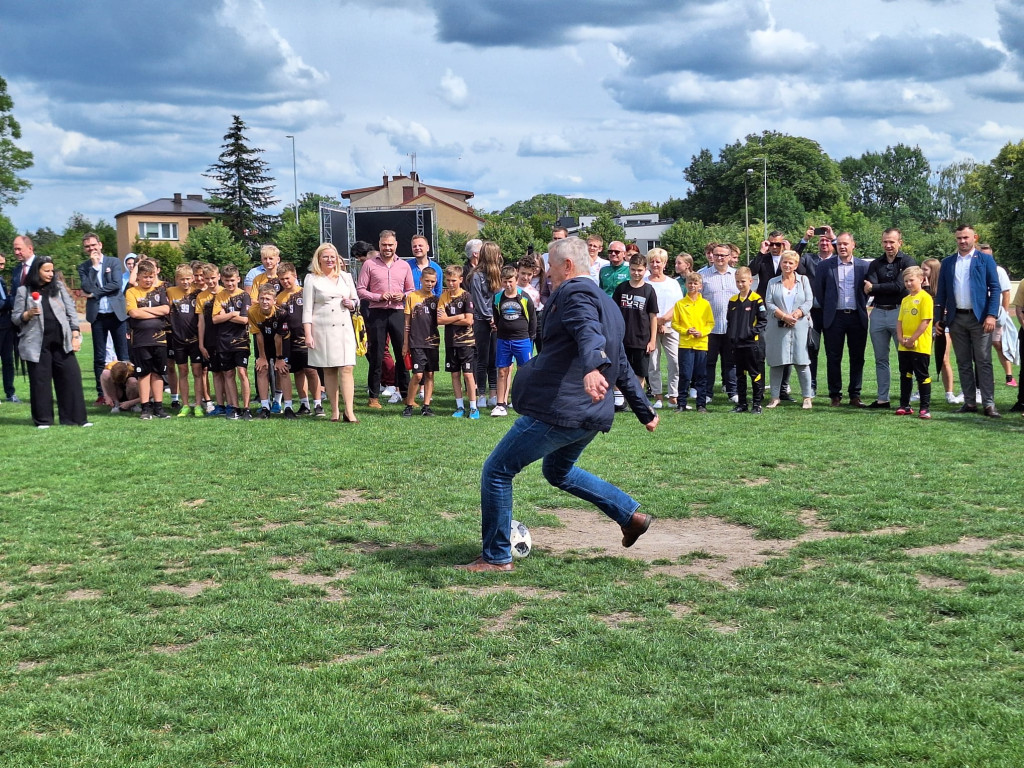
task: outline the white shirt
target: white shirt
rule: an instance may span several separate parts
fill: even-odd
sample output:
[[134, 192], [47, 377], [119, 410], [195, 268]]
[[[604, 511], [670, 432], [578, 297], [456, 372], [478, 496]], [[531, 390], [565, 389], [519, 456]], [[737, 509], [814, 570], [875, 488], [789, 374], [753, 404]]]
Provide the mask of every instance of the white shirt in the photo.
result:
[[856, 309], [855, 286], [853, 285], [855, 272], [854, 267], [855, 261], [852, 257], [850, 260], [845, 262], [841, 259], [838, 260], [838, 270], [837, 272], [839, 295], [838, 309], [846, 310], [849, 309]]
[[970, 268], [976, 251], [972, 250], [968, 255], [962, 255], [958, 253], [955, 265], [954, 282], [954, 296], [957, 309], [965, 310], [973, 308], [970, 289]]

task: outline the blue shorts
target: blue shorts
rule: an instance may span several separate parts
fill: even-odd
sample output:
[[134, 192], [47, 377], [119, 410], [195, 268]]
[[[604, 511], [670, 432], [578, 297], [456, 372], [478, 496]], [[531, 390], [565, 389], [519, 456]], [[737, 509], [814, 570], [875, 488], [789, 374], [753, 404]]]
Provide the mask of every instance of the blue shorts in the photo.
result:
[[529, 339], [508, 340], [502, 339], [497, 339], [495, 356], [496, 368], [510, 368], [514, 357], [517, 365], [521, 366], [531, 359], [532, 355], [533, 341]]

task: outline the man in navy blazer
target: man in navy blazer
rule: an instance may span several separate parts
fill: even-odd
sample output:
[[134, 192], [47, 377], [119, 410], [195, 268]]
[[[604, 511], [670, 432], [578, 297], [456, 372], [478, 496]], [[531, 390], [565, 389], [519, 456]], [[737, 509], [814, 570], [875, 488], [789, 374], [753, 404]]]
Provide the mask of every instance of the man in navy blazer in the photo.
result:
[[957, 413], [977, 413], [976, 392], [980, 388], [985, 415], [991, 418], [1001, 418], [994, 405], [994, 382], [991, 356], [992, 334], [996, 326], [1001, 294], [996, 264], [992, 256], [976, 249], [977, 235], [971, 226], [963, 225], [956, 229], [957, 253], [942, 260], [934, 303], [934, 314], [937, 329], [948, 327], [953, 344], [964, 401]]
[[822, 321], [827, 363], [827, 379], [831, 406], [840, 406], [842, 397], [842, 366], [844, 345], [849, 349], [849, 404], [854, 407], [865, 407], [860, 396], [862, 385], [866, 346], [868, 335], [867, 295], [862, 290], [870, 262], [854, 257], [856, 244], [851, 234], [845, 231], [836, 240], [837, 256], [822, 261], [816, 269], [812, 285], [815, 296], [822, 312]]
[[87, 233], [83, 238], [83, 250], [88, 258], [78, 266], [82, 290], [87, 299], [86, 306], [86, 320], [90, 323], [94, 357], [93, 363], [97, 393], [97, 404], [102, 404], [104, 400], [100, 384], [101, 376], [106, 364], [106, 352], [108, 335], [112, 338], [115, 354], [118, 360], [127, 361], [129, 356], [127, 340], [127, 314], [122, 285], [123, 264], [116, 258], [105, 256], [102, 251], [102, 244], [95, 233]]

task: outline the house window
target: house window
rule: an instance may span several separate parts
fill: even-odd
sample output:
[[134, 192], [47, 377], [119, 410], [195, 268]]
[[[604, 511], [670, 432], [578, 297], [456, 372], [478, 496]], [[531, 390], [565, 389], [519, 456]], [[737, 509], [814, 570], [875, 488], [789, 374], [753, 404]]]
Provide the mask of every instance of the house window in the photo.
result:
[[138, 234], [141, 239], [178, 241], [178, 224], [174, 222], [139, 222], [138, 227]]

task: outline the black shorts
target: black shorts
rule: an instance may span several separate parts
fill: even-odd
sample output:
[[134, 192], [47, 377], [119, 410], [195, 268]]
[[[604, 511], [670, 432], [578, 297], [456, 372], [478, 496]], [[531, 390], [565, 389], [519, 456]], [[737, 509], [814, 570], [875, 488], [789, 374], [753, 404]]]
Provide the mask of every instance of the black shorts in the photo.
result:
[[166, 346], [156, 346], [152, 347], [137, 347], [132, 350], [132, 360], [134, 364], [136, 376], [140, 377], [152, 374], [163, 376], [167, 369], [168, 352]]
[[439, 350], [432, 348], [413, 348], [409, 350], [412, 364], [411, 374], [439, 371]]
[[180, 365], [188, 363], [199, 363], [203, 361], [199, 348], [198, 341], [184, 344], [177, 343], [172, 340], [168, 352], [168, 359], [173, 362]]
[[249, 350], [218, 350], [211, 362], [211, 368], [214, 372], [223, 373], [230, 372], [239, 367], [244, 368], [248, 368], [249, 360]]
[[303, 371], [309, 367], [308, 360], [308, 349], [292, 349], [285, 359], [289, 366], [289, 370], [293, 373], [298, 373]]
[[633, 371], [638, 377], [647, 379], [649, 373], [650, 355], [646, 352], [646, 347], [641, 348], [625, 347], [625, 351], [626, 357]]
[[445, 370], [449, 372], [458, 372], [473, 373], [476, 359], [476, 349], [472, 346], [463, 346], [459, 347], [446, 347]]

